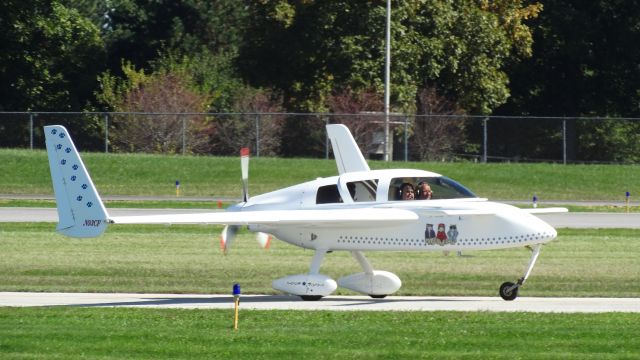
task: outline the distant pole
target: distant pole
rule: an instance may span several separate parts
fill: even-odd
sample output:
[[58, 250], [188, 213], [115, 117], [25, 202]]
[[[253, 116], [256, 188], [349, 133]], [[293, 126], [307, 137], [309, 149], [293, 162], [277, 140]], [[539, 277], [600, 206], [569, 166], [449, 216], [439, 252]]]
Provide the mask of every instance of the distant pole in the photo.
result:
[[255, 120], [256, 140], [256, 157], [260, 157], [260, 115], [258, 114], [256, 114]]
[[33, 113], [29, 113], [29, 119], [30, 137], [30, 149], [33, 150], [34, 136], [34, 131], [33, 133], [34, 125], [34, 118], [33, 120], [34, 115]]
[[487, 128], [488, 118], [485, 117], [483, 120], [483, 155], [482, 162], [485, 163], [487, 162], [488, 152], [487, 148], [488, 144], [488, 130]]
[[184, 117], [182, 117], [182, 155], [185, 155], [186, 151], [186, 121]]
[[105, 128], [105, 153], [108, 153], [108, 145], [109, 127], [109, 114], [107, 113], [106, 112], [104, 116]]
[[[329, 139], [328, 134], [327, 132], [325, 139], [325, 159], [329, 159]], [[329, 119], [328, 117], [324, 117], [325, 123], [325, 129], [328, 124], [329, 126]]]
[[405, 115], [404, 122], [404, 161], [407, 162], [408, 160], [408, 116]]
[[563, 134], [563, 164], [566, 165], [567, 163], [567, 138], [566, 134], [567, 132], [566, 119], [563, 119], [563, 130], [562, 128]]
[[389, 152], [390, 135], [389, 126], [389, 113], [390, 91], [390, 44], [391, 38], [390, 34], [391, 18], [391, 0], [387, 0], [386, 21], [386, 38], [385, 61], [385, 81], [384, 110], [385, 114], [384, 141], [384, 161], [390, 161]]

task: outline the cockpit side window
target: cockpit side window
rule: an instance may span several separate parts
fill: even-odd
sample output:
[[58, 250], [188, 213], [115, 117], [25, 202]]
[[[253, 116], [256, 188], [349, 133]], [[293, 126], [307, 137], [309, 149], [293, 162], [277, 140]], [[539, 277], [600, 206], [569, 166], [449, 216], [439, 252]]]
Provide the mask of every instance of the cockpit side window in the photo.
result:
[[354, 202], [368, 202], [376, 200], [376, 196], [378, 181], [376, 178], [371, 180], [367, 180], [350, 182], [347, 183], [347, 187], [351, 196], [352, 196]]
[[327, 186], [322, 186], [318, 188], [316, 199], [316, 204], [340, 203], [344, 202], [343, 201], [339, 193], [337, 185], [325, 185]]

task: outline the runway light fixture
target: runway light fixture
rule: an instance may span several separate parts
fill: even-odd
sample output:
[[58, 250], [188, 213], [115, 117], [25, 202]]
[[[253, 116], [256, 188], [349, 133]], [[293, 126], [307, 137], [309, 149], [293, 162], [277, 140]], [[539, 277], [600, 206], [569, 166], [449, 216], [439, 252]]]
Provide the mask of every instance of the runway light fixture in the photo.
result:
[[238, 328], [239, 310], [239, 306], [241, 291], [240, 284], [236, 282], [233, 286], [234, 308], [234, 323], [233, 327], [236, 331]]

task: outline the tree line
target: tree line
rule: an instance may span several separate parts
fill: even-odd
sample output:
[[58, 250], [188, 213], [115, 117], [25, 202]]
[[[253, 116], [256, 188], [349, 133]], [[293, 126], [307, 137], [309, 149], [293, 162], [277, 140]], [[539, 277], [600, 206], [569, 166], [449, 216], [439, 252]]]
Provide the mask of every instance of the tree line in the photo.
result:
[[[7, 0], [0, 5], [0, 111], [241, 112], [309, 112], [350, 113], [383, 111], [385, 0], [307, 0]], [[541, 1], [509, 0], [393, 0], [392, 9], [391, 111], [409, 114], [490, 115], [636, 117], [640, 106], [640, 6], [637, 2], [557, 0]], [[585, 123], [570, 121], [568, 128], [570, 158], [633, 161], [639, 158], [640, 123], [604, 120]], [[414, 138], [451, 138], [444, 146], [417, 146], [416, 160], [449, 156], [477, 146], [480, 128], [461, 121], [412, 123]], [[525, 122], [495, 121], [491, 135], [506, 139], [496, 150], [514, 157], [554, 158], [538, 145], [558, 136], [534, 121]], [[122, 151], [172, 151], [173, 146], [162, 147], [162, 139], [178, 125], [163, 119], [164, 129], [154, 129], [160, 121], [149, 117], [146, 122], [115, 119], [110, 124], [115, 148]], [[294, 155], [321, 132], [287, 116], [273, 120], [268, 132], [273, 154]], [[225, 152], [223, 140], [247, 126], [237, 122], [195, 117], [189, 121], [189, 133], [207, 135], [189, 150], [196, 153]], [[77, 125], [101, 143], [102, 122], [97, 118]], [[0, 122], [0, 140], [17, 130], [24, 123]], [[370, 141], [373, 132], [365, 126], [360, 132]]]

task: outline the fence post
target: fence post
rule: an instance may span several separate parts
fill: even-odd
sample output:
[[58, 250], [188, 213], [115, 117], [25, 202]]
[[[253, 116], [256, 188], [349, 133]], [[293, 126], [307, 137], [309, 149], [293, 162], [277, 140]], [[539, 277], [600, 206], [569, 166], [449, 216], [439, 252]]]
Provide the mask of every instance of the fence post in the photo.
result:
[[487, 162], [488, 152], [487, 148], [488, 144], [488, 128], [487, 130], [488, 117], [483, 118], [483, 153], [482, 162], [485, 163]]
[[[329, 141], [328, 132], [324, 132], [326, 133], [325, 140], [325, 159], [329, 160]], [[325, 130], [326, 128], [326, 127], [329, 123], [329, 118], [326, 116], [324, 116], [325, 124]]]
[[260, 157], [260, 115], [258, 114], [257, 113], [255, 119], [256, 139], [256, 157]]
[[566, 165], [567, 163], [567, 144], [566, 139], [567, 141], [566, 134], [566, 119], [563, 119], [562, 126], [563, 124], [563, 130], [562, 128], [563, 134], [563, 164]]
[[183, 115], [182, 118], [182, 155], [185, 155], [186, 151], [186, 121]]
[[108, 146], [109, 126], [109, 114], [107, 113], [104, 114], [105, 130], [105, 153], [109, 153]]
[[404, 120], [404, 161], [407, 162], [408, 160], [408, 117], [409, 116], [405, 115]]
[[34, 136], [34, 130], [33, 132], [34, 126], [34, 119], [33, 121], [34, 114], [30, 112], [29, 113], [29, 119], [30, 137], [30, 149], [33, 150]]

